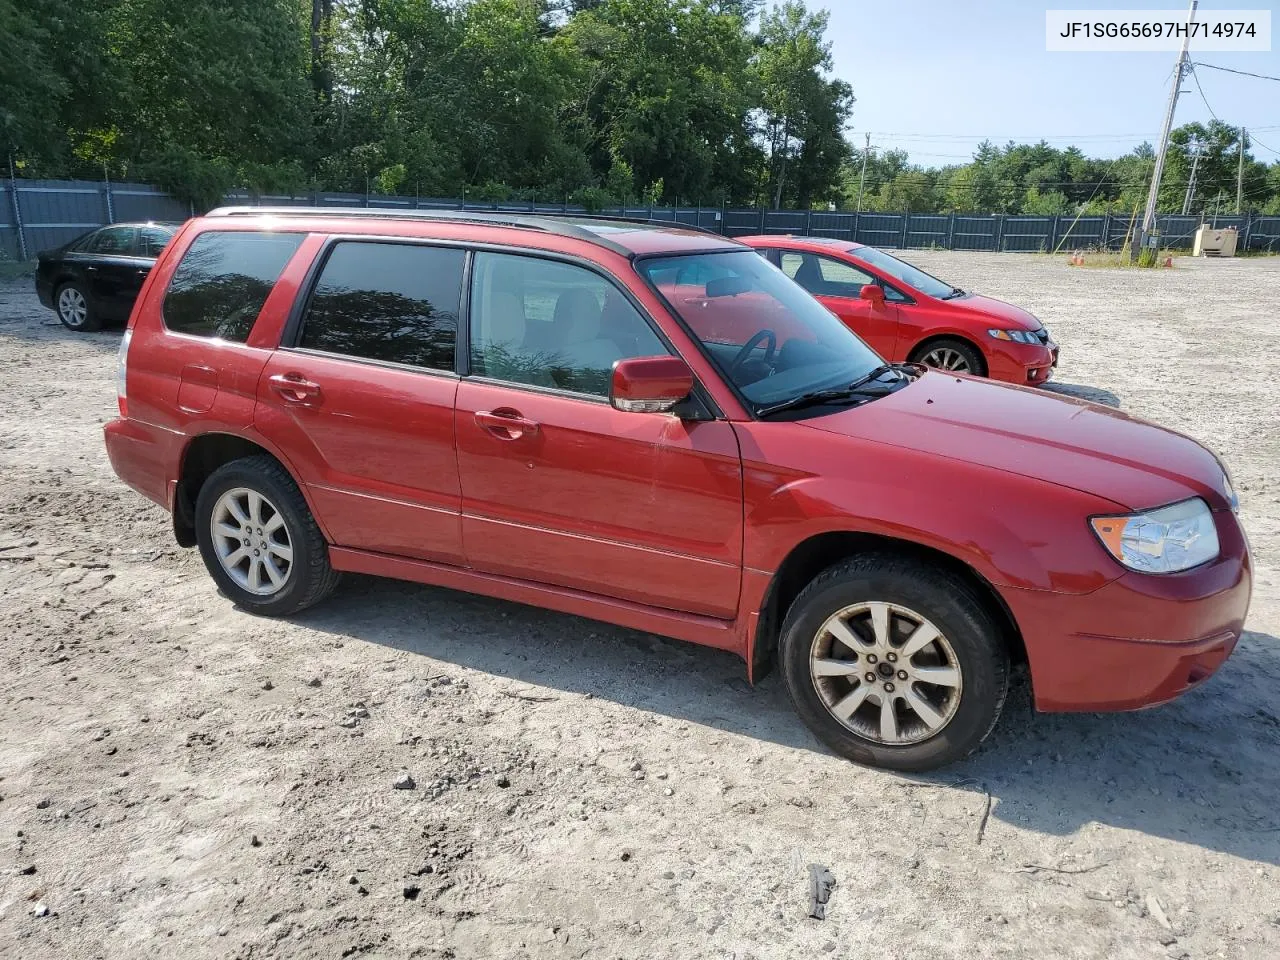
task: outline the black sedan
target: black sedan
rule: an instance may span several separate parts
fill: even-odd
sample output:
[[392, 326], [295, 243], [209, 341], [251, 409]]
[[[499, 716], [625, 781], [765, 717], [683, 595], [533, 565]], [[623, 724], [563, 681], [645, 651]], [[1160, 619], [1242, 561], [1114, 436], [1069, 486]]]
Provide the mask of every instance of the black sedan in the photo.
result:
[[177, 225], [160, 223], [113, 224], [93, 231], [59, 248], [38, 254], [36, 290], [41, 303], [56, 311], [64, 326], [79, 332], [99, 329], [104, 323], [126, 321], [143, 282], [163, 249], [178, 229]]

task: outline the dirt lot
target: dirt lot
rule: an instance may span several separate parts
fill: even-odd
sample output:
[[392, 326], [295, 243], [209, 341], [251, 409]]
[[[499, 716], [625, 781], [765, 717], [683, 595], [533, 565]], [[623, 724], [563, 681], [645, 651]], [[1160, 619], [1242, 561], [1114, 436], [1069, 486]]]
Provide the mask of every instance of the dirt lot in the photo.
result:
[[[114, 413], [114, 331], [78, 336], [65, 332], [20, 281], [0, 288], [0, 954], [17, 957], [770, 958], [809, 957], [1047, 958], [1280, 957], [1280, 353], [1275, 348], [1280, 260], [1178, 262], [1177, 270], [1142, 273], [1067, 268], [1060, 258], [920, 253], [911, 259], [958, 284], [1026, 305], [1047, 323], [1064, 348], [1057, 388], [1149, 417], [1208, 442], [1233, 468], [1258, 565], [1250, 631], [1219, 677], [1171, 706], [1130, 716], [1034, 716], [1023, 691], [989, 745], [969, 763], [916, 779], [858, 768], [827, 754], [791, 714], [776, 676], [750, 690], [731, 656], [559, 615], [418, 586], [351, 577], [331, 602], [286, 623], [251, 618], [218, 596], [195, 554], [172, 545], [165, 514], [116, 482], [103, 451], [99, 425]], [[807, 919], [807, 865], [826, 864], [837, 880], [825, 922]], [[391, 788], [406, 769], [417, 789]]]

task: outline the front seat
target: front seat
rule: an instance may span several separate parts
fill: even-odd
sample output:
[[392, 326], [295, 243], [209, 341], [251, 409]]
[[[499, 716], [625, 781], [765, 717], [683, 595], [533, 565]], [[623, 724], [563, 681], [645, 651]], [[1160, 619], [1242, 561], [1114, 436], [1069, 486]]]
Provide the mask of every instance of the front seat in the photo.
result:
[[481, 375], [512, 377], [520, 382], [526, 379], [517, 375], [524, 353], [523, 344], [526, 332], [526, 320], [522, 299], [511, 293], [495, 293], [490, 295], [479, 326], [481, 335], [472, 348], [473, 362], [477, 368], [475, 372]]
[[823, 292], [824, 283], [819, 264], [816, 258], [808, 255], [802, 255], [802, 262], [793, 278], [795, 282], [811, 293], [819, 295]]
[[564, 336], [556, 353], [570, 369], [609, 370], [614, 362], [623, 356], [617, 344], [601, 335], [602, 308], [595, 295], [585, 288], [572, 288], [563, 292], [558, 299], [553, 321], [557, 334]]

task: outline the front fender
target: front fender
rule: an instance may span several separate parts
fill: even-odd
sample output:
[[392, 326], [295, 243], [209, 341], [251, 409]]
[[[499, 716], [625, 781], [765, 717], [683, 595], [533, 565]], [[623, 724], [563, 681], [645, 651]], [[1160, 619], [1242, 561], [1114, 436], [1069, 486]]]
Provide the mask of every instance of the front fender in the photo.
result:
[[1087, 517], [1117, 509], [1111, 501], [1055, 484], [914, 450], [862, 441], [842, 450], [830, 449], [820, 465], [784, 476], [775, 470], [747, 470], [744, 565], [757, 572], [774, 573], [797, 545], [815, 536], [833, 532], [862, 533], [903, 540], [942, 552], [968, 565], [994, 586], [1084, 594], [1098, 589], [1121, 573], [1089, 532]]

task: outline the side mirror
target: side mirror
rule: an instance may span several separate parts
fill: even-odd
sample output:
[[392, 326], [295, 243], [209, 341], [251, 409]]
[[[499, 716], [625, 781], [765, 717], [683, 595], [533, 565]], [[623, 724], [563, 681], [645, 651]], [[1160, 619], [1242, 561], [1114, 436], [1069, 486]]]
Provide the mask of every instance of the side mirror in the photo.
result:
[[866, 284], [860, 288], [860, 298], [869, 302], [876, 307], [882, 307], [885, 302], [885, 294], [883, 288], [875, 284]]
[[626, 412], [669, 412], [689, 396], [694, 384], [693, 372], [684, 360], [670, 356], [654, 356], [619, 360], [613, 367], [609, 398], [613, 408]]

